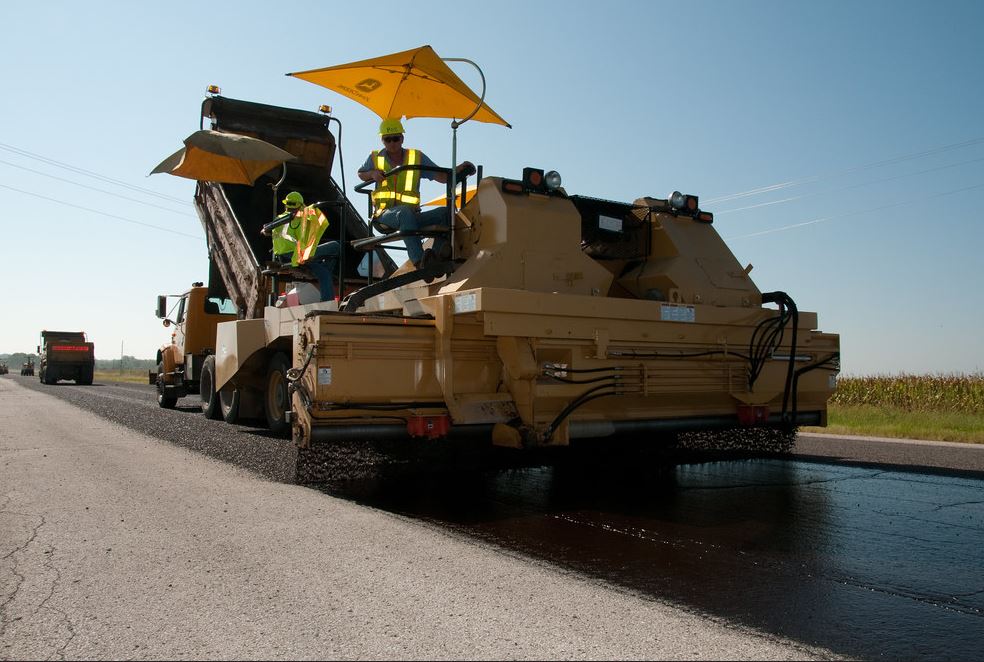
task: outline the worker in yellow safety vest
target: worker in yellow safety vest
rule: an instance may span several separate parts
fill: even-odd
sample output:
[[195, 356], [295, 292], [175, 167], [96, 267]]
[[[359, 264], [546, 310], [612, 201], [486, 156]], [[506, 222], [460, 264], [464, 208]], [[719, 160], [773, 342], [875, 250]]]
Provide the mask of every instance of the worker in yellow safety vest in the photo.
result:
[[[426, 170], [410, 169], [389, 177], [384, 177], [385, 172], [402, 165], [417, 165], [434, 169], [436, 164], [420, 150], [403, 148], [404, 128], [399, 119], [386, 119], [381, 122], [379, 130], [384, 149], [372, 152], [357, 173], [363, 182], [375, 181], [377, 185], [372, 195], [375, 211], [374, 218], [377, 224], [396, 231], [414, 231], [433, 226], [448, 227], [448, 213], [446, 207], [420, 212], [420, 179], [424, 178], [446, 184], [448, 176], [445, 172], [430, 172]], [[425, 261], [421, 238], [416, 236], [404, 237], [409, 259], [418, 268]], [[434, 240], [433, 255], [445, 258], [448, 245], [446, 238], [442, 236]], [[472, 173], [475, 169], [471, 162], [466, 161], [457, 166], [458, 173]]]
[[264, 229], [263, 233], [272, 236], [274, 260], [285, 264], [289, 262], [292, 266], [307, 266], [318, 279], [322, 300], [334, 299], [333, 276], [337, 268], [340, 246], [337, 241], [329, 241], [322, 244], [318, 243], [330, 223], [322, 212], [314, 205], [305, 205], [303, 197], [298, 191], [289, 192], [282, 201], [285, 211], [285, 222], [270, 229]]

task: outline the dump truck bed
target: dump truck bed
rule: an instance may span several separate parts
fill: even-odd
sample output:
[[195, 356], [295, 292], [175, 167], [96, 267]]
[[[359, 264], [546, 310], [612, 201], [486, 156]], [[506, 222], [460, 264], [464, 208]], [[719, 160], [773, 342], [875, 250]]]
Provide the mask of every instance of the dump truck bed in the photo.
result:
[[[220, 97], [211, 97], [203, 102], [202, 115], [210, 119], [214, 130], [256, 137], [282, 148], [296, 156], [298, 160], [287, 163], [285, 178], [279, 181], [284, 172], [279, 168], [263, 175], [252, 186], [199, 181], [195, 195], [195, 206], [205, 231], [209, 254], [209, 296], [233, 299], [243, 319], [263, 318], [263, 308], [271, 302], [274, 286], [271, 278], [263, 273], [272, 256], [272, 239], [261, 234], [260, 229], [282, 211], [281, 199], [290, 191], [299, 191], [308, 203], [318, 203], [330, 224], [321, 241], [337, 240], [345, 247], [339, 262], [349, 292], [365, 282], [356, 269], [364, 254], [351, 248], [350, 240], [370, 237], [370, 231], [364, 219], [352, 206], [331, 174], [336, 146], [334, 137], [328, 126], [329, 118], [321, 114]], [[397, 266], [380, 247], [374, 257], [389, 275]], [[316, 280], [302, 268], [291, 274], [293, 280]]]

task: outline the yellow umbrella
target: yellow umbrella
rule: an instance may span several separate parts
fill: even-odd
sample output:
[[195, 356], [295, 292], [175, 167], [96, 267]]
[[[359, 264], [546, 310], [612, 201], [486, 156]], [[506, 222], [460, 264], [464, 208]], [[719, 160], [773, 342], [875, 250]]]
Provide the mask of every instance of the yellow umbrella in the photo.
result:
[[468, 60], [457, 58], [441, 59], [428, 44], [419, 48], [365, 60], [318, 69], [287, 74], [333, 90], [367, 107], [384, 119], [425, 117], [454, 119], [463, 118], [459, 124], [468, 119], [512, 127], [490, 108], [446, 65], [445, 61], [463, 61], [479, 67]]
[[294, 155], [262, 140], [242, 135], [206, 130], [202, 130], [194, 133], [183, 141], [185, 146], [161, 162], [150, 174], [165, 173], [196, 180], [252, 185], [258, 177], [287, 161], [297, 160]]
[[[447, 202], [447, 195], [445, 194], [434, 198], [421, 204], [421, 206], [446, 206]], [[474, 196], [477, 186], [472, 185], [467, 187], [465, 198], [465, 202], [470, 201]], [[460, 192], [455, 196], [457, 205], [461, 207], [461, 197]]]

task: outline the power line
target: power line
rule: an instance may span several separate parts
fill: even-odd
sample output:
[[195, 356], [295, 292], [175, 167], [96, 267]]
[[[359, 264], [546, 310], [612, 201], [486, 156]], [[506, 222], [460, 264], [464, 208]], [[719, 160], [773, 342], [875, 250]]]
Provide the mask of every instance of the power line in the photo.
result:
[[125, 196], [70, 180], [17, 164], [2, 160], [0, 160], [0, 163], [60, 181], [91, 190], [109, 195], [125, 200], [152, 207], [187, 217], [187, 213]]
[[705, 203], [721, 202], [761, 194], [814, 182], [853, 172], [880, 167], [918, 158], [929, 156], [948, 151], [984, 143], [984, 137], [980, 137], [961, 142], [921, 151], [870, 163], [851, 167], [841, 170], [801, 178], [757, 188], [741, 192], [704, 200]]
[[111, 178], [101, 174], [48, 158], [44, 156], [0, 142], [1, 149], [23, 156], [41, 161], [58, 167], [135, 191], [163, 199], [184, 204], [189, 204], [187, 200], [163, 194], [153, 190], [133, 185], [123, 181]]
[[889, 177], [824, 191], [800, 195], [773, 201], [731, 209], [717, 211], [716, 215], [720, 215], [764, 207], [804, 199], [820, 196], [826, 196], [838, 192], [886, 182], [929, 173], [984, 161], [984, 157], [953, 164], [946, 165], [915, 172]]
[[746, 234], [723, 238], [727, 241], [753, 237], [780, 232], [843, 218], [876, 212], [901, 206], [912, 206], [921, 202], [925, 203], [930, 199], [935, 199], [984, 187], [984, 183], [939, 193], [926, 194], [915, 201], [909, 199], [872, 208], [853, 211], [835, 215], [818, 218], [789, 225]]
[[146, 227], [194, 239], [200, 241], [201, 237], [185, 233], [175, 230], [154, 225], [143, 222], [78, 205], [40, 194], [34, 193], [2, 184], [0, 184], [0, 188], [6, 189], [66, 206], [82, 210], [123, 221], [129, 223]]

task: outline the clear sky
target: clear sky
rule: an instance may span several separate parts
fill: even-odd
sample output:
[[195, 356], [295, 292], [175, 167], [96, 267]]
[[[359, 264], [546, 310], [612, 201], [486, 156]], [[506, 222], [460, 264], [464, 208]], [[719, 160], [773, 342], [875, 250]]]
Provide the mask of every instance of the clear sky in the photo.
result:
[[[153, 315], [156, 294], [180, 292], [208, 275], [204, 235], [191, 203], [194, 182], [148, 172], [196, 129], [207, 84], [219, 84], [225, 96], [312, 111], [327, 102], [344, 124], [343, 153], [349, 190], [361, 161], [378, 145], [378, 118], [359, 104], [287, 74], [431, 44], [440, 56], [469, 58], [481, 66], [487, 79], [487, 102], [514, 127], [467, 123], [458, 131], [458, 157], [484, 165], [486, 175], [517, 176], [526, 165], [559, 170], [570, 193], [627, 201], [677, 190], [701, 196], [701, 207], [715, 212], [715, 225], [761, 290], [789, 292], [801, 310], [818, 311], [821, 329], [841, 334], [843, 371], [848, 375], [984, 371], [984, 268], [984, 2], [751, 1], [487, 3], [407, 2], [71, 2], [6, 3], [0, 45], [0, 213], [4, 239], [0, 271], [7, 303], [0, 314], [0, 353], [34, 350], [41, 328], [86, 330], [99, 358], [150, 357], [170, 335]], [[450, 128], [447, 120], [408, 120], [408, 145], [421, 148], [440, 164], [450, 163]], [[479, 88], [479, 77], [466, 64], [451, 65], [468, 84]]]

